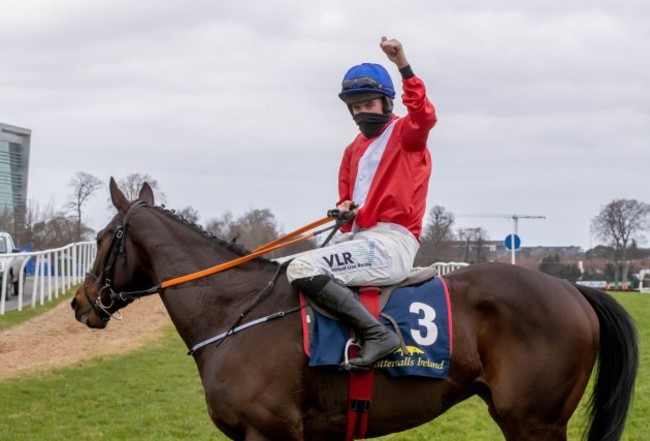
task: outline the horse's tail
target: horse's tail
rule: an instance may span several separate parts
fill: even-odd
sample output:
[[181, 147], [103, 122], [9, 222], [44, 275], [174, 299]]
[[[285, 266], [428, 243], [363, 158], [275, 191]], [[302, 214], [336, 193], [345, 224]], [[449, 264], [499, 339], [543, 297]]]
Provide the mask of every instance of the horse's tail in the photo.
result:
[[637, 332], [632, 319], [625, 309], [611, 296], [602, 291], [576, 284], [577, 289], [583, 294], [595, 311], [600, 323], [600, 345], [596, 378], [594, 388], [589, 403], [590, 428], [588, 437], [588, 441], [619, 440], [622, 435], [628, 411], [632, 400], [639, 359], [637, 336]]

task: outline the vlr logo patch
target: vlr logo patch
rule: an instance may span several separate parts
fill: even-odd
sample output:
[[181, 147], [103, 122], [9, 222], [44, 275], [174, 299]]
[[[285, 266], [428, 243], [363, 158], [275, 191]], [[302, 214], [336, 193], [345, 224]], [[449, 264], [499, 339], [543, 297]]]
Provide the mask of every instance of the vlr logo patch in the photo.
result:
[[307, 256], [317, 267], [321, 268], [330, 274], [342, 274], [359, 270], [363, 268], [383, 268], [390, 265], [391, 260], [385, 248], [379, 245], [373, 240], [355, 240], [332, 246], [331, 249], [325, 248], [321, 251], [317, 253], [313, 253]]
[[351, 264], [352, 266], [355, 262], [352, 258], [352, 254], [348, 252], [346, 252], [339, 254], [332, 254], [328, 256], [322, 256], [322, 257], [331, 269], [335, 266], [339, 267], [342, 266]]

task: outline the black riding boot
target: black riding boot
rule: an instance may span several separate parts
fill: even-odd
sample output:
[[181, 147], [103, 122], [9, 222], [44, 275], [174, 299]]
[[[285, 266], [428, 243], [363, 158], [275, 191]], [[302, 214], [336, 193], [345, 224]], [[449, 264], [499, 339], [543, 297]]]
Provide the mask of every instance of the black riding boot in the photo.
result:
[[346, 286], [341, 284], [328, 276], [323, 275], [314, 277], [294, 280], [292, 285], [299, 289], [318, 305], [352, 327], [357, 335], [363, 342], [358, 356], [349, 360], [350, 364], [355, 367], [365, 368], [381, 358], [393, 352], [401, 343], [399, 337], [376, 320], [373, 316], [357, 299], [353, 292]]

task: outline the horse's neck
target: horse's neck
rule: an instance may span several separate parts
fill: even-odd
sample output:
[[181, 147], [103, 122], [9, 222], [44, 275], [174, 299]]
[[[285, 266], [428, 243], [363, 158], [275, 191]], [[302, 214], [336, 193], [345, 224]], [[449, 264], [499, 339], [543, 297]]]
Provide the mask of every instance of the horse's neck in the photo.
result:
[[160, 220], [156, 225], [160, 232], [154, 236], [141, 234], [138, 239], [141, 245], [139, 252], [145, 256], [144, 260], [150, 265], [149, 272], [155, 283], [161, 283], [178, 277], [182, 275], [187, 275], [234, 259], [240, 256], [229, 248], [225, 243], [221, 245], [217, 242], [213, 242], [207, 237], [202, 236], [188, 227], [179, 226], [171, 220], [163, 216], [153, 221]]
[[[262, 262], [249, 262], [239, 267], [189, 282], [183, 283], [167, 288], [161, 293], [161, 297], [175, 326], [186, 344], [190, 346], [203, 339], [226, 330], [246, 308], [263, 288], [271, 281], [276, 269], [274, 265]], [[240, 256], [226, 249], [219, 249], [215, 244], [196, 242], [192, 244], [178, 244], [168, 243], [157, 250], [159, 257], [148, 256], [153, 267], [154, 276], [158, 283], [209, 268]]]

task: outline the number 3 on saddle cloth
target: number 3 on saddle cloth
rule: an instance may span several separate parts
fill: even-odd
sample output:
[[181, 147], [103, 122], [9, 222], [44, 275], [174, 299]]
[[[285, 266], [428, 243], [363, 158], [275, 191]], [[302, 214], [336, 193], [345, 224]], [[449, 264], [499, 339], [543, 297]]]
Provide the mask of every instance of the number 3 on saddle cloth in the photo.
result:
[[[411, 276], [391, 292], [384, 291], [381, 296], [389, 296], [387, 300], [382, 297], [381, 301], [382, 307], [379, 321], [394, 331], [394, 323], [398, 325], [403, 341], [403, 346], [374, 364], [375, 369], [393, 377], [410, 375], [440, 378], [447, 378], [452, 347], [452, 320], [448, 289], [443, 279], [422, 271]], [[309, 357], [309, 366], [339, 366], [344, 360], [344, 349], [350, 335], [350, 328], [341, 322], [325, 316], [311, 307], [302, 308], [304, 350]], [[306, 298], [301, 293], [300, 298], [301, 304], [305, 304]]]

